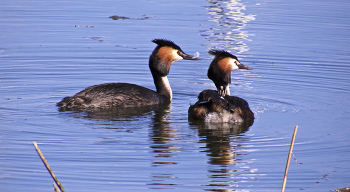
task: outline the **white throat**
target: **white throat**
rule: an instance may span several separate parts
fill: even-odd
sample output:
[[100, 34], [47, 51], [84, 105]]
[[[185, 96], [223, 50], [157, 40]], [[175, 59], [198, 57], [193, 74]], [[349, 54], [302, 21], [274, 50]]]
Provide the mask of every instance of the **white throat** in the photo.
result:
[[163, 88], [169, 93], [170, 97], [170, 101], [172, 101], [172, 91], [168, 80], [167, 76], [163, 76], [162, 78], [161, 76], [161, 80], [164, 86]]
[[226, 87], [226, 95], [229, 95], [230, 97], [230, 89], [228, 84]]

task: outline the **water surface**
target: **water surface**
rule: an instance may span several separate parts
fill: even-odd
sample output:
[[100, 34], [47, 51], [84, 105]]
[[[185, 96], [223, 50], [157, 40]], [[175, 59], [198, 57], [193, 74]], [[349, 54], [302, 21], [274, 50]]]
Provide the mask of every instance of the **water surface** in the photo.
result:
[[[1, 2], [0, 11], [0, 129], [0, 191], [51, 191], [53, 181], [34, 149], [31, 141], [36, 141], [55, 174], [67, 191], [280, 191], [289, 146], [294, 126], [299, 126], [293, 153], [300, 164], [292, 160], [287, 181], [287, 190], [328, 191], [348, 186], [350, 181], [349, 110], [349, 69], [350, 53], [348, 47], [350, 40], [349, 1], [296, 1], [292, 2], [274, 1], [110, 1], [13, 1]], [[72, 111], [59, 111], [55, 104], [66, 96], [70, 96], [88, 86], [109, 82], [130, 82], [155, 90], [148, 66], [148, 57], [156, 46], [150, 41], [155, 38], [166, 38], [174, 41], [188, 54], [200, 53], [201, 61], [180, 61], [173, 64], [168, 77], [173, 91], [173, 103], [169, 106], [125, 111], [121, 114], [109, 111], [76, 112]], [[197, 95], [204, 89], [215, 89], [214, 85], [206, 76], [207, 69], [213, 57], [206, 53], [211, 48], [227, 50], [236, 55], [241, 62], [255, 69], [250, 71], [232, 71], [231, 93], [247, 100], [256, 117], [254, 124], [250, 127], [225, 124], [197, 124], [187, 120], [187, 110], [190, 104], [196, 102]]]

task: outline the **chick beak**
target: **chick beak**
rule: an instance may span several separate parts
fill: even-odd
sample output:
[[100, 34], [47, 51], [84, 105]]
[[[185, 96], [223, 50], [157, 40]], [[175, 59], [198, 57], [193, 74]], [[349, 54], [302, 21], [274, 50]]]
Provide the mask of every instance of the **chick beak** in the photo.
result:
[[186, 54], [180, 51], [178, 51], [178, 55], [180, 55], [183, 59], [188, 60], [202, 60], [200, 58], [196, 57], [195, 57], [191, 55]]

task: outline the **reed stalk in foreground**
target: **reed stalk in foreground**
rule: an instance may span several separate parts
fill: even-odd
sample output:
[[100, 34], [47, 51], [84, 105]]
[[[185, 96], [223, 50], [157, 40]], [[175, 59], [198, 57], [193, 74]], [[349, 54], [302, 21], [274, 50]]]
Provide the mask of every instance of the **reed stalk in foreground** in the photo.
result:
[[53, 182], [53, 185], [55, 192], [60, 192], [60, 190], [57, 186], [55, 182]]
[[56, 177], [48, 164], [40, 150], [35, 141], [33, 141], [33, 144], [42, 161], [52, 177], [56, 183], [59, 187], [62, 192], [66, 192], [65, 191], [63, 187]]
[[289, 169], [290, 160], [292, 153], [293, 148], [296, 134], [298, 127], [299, 126], [295, 126], [295, 127], [291, 143], [288, 156], [285, 170], [283, 183], [281, 192], [284, 192], [286, 184], [287, 178], [288, 169]]

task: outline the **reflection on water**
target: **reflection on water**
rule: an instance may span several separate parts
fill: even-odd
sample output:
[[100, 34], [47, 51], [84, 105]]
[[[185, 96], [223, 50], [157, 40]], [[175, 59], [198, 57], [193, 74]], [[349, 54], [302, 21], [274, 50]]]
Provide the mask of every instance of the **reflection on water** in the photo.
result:
[[102, 119], [112, 121], [116, 121], [125, 120], [138, 117], [151, 115], [149, 114], [152, 112], [161, 110], [162, 107], [158, 105], [157, 105], [152, 106], [131, 107], [123, 108], [97, 108], [89, 110], [74, 110], [70, 109], [62, 108], [59, 109], [60, 112], [71, 111], [72, 111], [73, 116], [79, 118], [84, 118], [94, 120], [92, 119], [98, 120]]
[[[96, 109], [88, 111], [81, 111], [68, 112], [61, 114], [77, 118], [87, 119], [96, 121], [100, 120], [104, 120], [100, 125], [108, 125], [105, 129], [120, 129], [120, 122], [127, 122], [123, 127], [132, 132], [132, 125], [137, 125], [143, 122], [145, 125], [150, 127], [149, 132], [149, 143], [150, 153], [153, 157], [149, 165], [154, 168], [149, 175], [151, 181], [146, 184], [152, 189], [175, 189], [170, 186], [178, 186], [180, 182], [177, 180], [181, 178], [176, 172], [168, 170], [177, 169], [181, 169], [181, 164], [179, 164], [179, 155], [187, 151], [182, 142], [181, 134], [170, 119], [171, 105], [135, 108], [113, 109]], [[247, 139], [245, 135], [251, 125], [223, 123], [207, 123], [195, 121], [197, 122], [189, 122], [189, 126], [196, 128], [200, 139], [198, 142], [204, 144], [202, 147], [198, 148], [198, 152], [205, 153], [207, 158], [202, 159], [201, 161], [208, 164], [207, 169], [207, 174], [208, 182], [201, 181], [201, 185], [205, 187], [207, 191], [229, 191], [236, 187], [239, 183], [248, 179], [243, 177], [252, 171], [246, 168], [242, 169], [241, 166], [247, 167], [246, 163], [240, 158], [244, 155], [241, 149], [242, 143], [247, 143]], [[108, 144], [119, 138], [109, 137]], [[148, 119], [152, 121], [141, 121], [137, 122], [141, 118]], [[117, 141], [113, 144], [117, 144], [121, 141]], [[133, 148], [137, 146], [129, 146]], [[108, 142], [102, 141], [106, 144]]]
[[[200, 136], [205, 137], [206, 146], [206, 150], [201, 151], [206, 152], [209, 157], [209, 163], [215, 165], [231, 165], [235, 164], [236, 159], [237, 155], [236, 153], [237, 147], [240, 146], [236, 144], [240, 141], [237, 141], [235, 137], [235, 141], [231, 141], [231, 137], [229, 136], [234, 135], [235, 135], [242, 131], [244, 132], [248, 129], [244, 129], [237, 128], [239, 129], [231, 128], [229, 129], [223, 128], [219, 125], [218, 124], [217, 129], [200, 129], [199, 134]], [[232, 142], [233, 145], [231, 147], [231, 142]]]
[[248, 32], [243, 30], [247, 22], [255, 19], [255, 15], [247, 15], [241, 11], [245, 10], [245, 6], [237, 0], [226, 1], [224, 0], [210, 0], [208, 1], [211, 5], [206, 8], [210, 17], [210, 21], [215, 22], [215, 24], [210, 29], [205, 31], [201, 31], [202, 36], [209, 41], [209, 45], [207, 45], [209, 49], [216, 49], [233, 50], [239, 53], [244, 52], [249, 50], [248, 46], [244, 42], [243, 40], [247, 40], [249, 36]]
[[[111, 121], [111, 123], [102, 123], [110, 125], [115, 121], [119, 121], [128, 122], [126, 126], [130, 132], [129, 126], [134, 124], [137, 119], [144, 118], [152, 120], [150, 121], [145, 121], [150, 128], [149, 138], [152, 141], [149, 147], [152, 149], [152, 154], [154, 154], [155, 159], [160, 159], [151, 162], [151, 166], [156, 168], [156, 167], [164, 165], [172, 165], [178, 163], [175, 161], [170, 161], [174, 154], [179, 151], [176, 146], [173, 142], [177, 139], [177, 135], [168, 120], [168, 116], [171, 109], [171, 105], [156, 105], [154, 106], [135, 107], [123, 108], [93, 109], [86, 111], [71, 111], [73, 112], [66, 111], [68, 116], [92, 120], [102, 120]], [[157, 172], [151, 175], [153, 183], [149, 183], [148, 185], [175, 185], [170, 183], [162, 183], [163, 179], [167, 179], [175, 177], [171, 174], [165, 174]], [[61, 108], [59, 112], [65, 112], [65, 108]], [[109, 125], [106, 129], [111, 129]], [[118, 129], [120, 128], [111, 128], [113, 129]], [[136, 122], [137, 125], [140, 124]]]
[[[173, 153], [177, 151], [172, 143], [177, 137], [175, 131], [171, 128], [170, 124], [167, 119], [167, 116], [170, 112], [170, 106], [165, 106], [167, 107], [162, 107], [162, 109], [155, 112], [154, 116], [152, 118], [151, 131], [150, 135], [149, 133], [150, 138], [153, 142], [150, 147], [151, 148], [153, 149], [153, 154], [154, 152], [156, 157], [165, 158], [170, 158], [174, 155]], [[158, 161], [152, 162], [153, 166], [157, 166], [171, 164], [176, 164], [176, 162], [164, 161], [163, 159]]]
[[211, 166], [208, 167], [208, 172], [209, 182], [206, 186], [210, 187], [207, 191], [234, 191], [233, 187], [237, 186], [239, 182], [248, 178], [243, 178], [242, 174], [247, 174], [251, 172], [251, 169], [241, 169], [237, 164], [241, 165], [246, 163], [240, 159], [243, 154], [239, 151], [242, 141], [246, 142], [246, 139], [244, 133], [249, 130], [249, 128], [252, 124], [247, 125], [245, 124], [219, 123], [191, 122], [190, 123], [198, 128], [198, 135], [202, 138], [200, 142], [206, 144], [201, 151], [206, 153], [208, 157], [208, 162]]
[[176, 178], [175, 174], [162, 172], [158, 167], [169, 165], [176, 165], [177, 161], [174, 158], [180, 150], [176, 142], [178, 136], [175, 129], [171, 125], [168, 119], [168, 116], [170, 112], [171, 106], [164, 106], [160, 110], [156, 111], [152, 118], [152, 122], [150, 131], [149, 135], [151, 142], [150, 147], [155, 158], [155, 159], [152, 163], [152, 165], [155, 169], [151, 176], [152, 182], [147, 185], [153, 185], [158, 187], [150, 187], [153, 189], [167, 189], [167, 186], [176, 185], [172, 182], [167, 181], [170, 179]]

